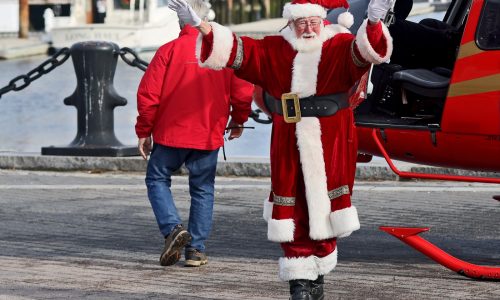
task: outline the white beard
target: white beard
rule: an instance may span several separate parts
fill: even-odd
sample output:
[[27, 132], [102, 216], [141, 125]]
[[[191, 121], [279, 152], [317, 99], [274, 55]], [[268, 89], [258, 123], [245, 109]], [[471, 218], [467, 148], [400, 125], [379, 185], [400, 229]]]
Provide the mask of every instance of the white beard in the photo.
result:
[[[311, 52], [316, 50], [321, 49], [322, 45], [323, 45], [323, 41], [321, 37], [321, 33], [319, 36], [314, 33], [310, 33], [312, 34], [303, 34], [300, 38], [296, 38], [294, 42], [295, 43], [291, 45], [299, 52]], [[310, 36], [310, 39], [305, 37]]]
[[[290, 43], [293, 49], [299, 52], [312, 52], [322, 48], [323, 43], [327, 38], [327, 36], [323, 34], [324, 28], [323, 24], [319, 34], [313, 33], [315, 32], [309, 33], [305, 33], [299, 38], [297, 38], [292, 24], [284, 29], [281, 33], [284, 38]], [[311, 38], [304, 38], [308, 36]]]

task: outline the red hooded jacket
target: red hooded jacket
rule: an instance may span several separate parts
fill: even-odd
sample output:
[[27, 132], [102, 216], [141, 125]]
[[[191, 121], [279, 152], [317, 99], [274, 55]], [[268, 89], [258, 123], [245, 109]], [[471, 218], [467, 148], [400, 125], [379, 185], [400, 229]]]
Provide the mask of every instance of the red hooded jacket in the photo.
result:
[[230, 114], [235, 123], [242, 124], [247, 121], [251, 108], [253, 85], [236, 77], [231, 69], [225, 69], [218, 71], [199, 67], [195, 54], [195, 48], [198, 31], [187, 24], [181, 31], [178, 38], [160, 47], [149, 65], [139, 85], [137, 96], [137, 102], [138, 116], [135, 128], [137, 136], [141, 138], [152, 136], [154, 142], [165, 146], [206, 150], [215, 150], [223, 145], [223, 134]]

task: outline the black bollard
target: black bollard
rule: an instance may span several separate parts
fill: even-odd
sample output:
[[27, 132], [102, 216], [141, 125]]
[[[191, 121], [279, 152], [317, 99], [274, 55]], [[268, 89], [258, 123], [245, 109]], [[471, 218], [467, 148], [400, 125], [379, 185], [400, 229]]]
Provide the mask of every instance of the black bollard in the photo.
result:
[[75, 106], [77, 110], [77, 134], [73, 141], [67, 146], [58, 146], [42, 147], [41, 151], [42, 155], [92, 156], [126, 156], [139, 155], [137, 147], [125, 146], [119, 142], [114, 133], [114, 120], [113, 111], [116, 106], [123, 106], [127, 104], [127, 100], [117, 94], [113, 85], [113, 80], [120, 48], [115, 43], [100, 41], [90, 41], [73, 44], [70, 51], [77, 79], [77, 86], [75, 92], [64, 100], [65, 105]]

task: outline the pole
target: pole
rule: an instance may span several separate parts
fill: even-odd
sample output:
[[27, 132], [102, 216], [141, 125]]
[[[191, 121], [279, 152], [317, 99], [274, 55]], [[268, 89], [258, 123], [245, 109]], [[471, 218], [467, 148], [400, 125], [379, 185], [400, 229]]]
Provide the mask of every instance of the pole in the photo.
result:
[[93, 11], [94, 7], [93, 0], [86, 0], [85, 6], [86, 10], [86, 23], [89, 24], [95, 23], [94, 22], [94, 15]]
[[29, 28], [29, 0], [19, 0], [19, 20], [20, 24], [19, 29], [19, 38], [28, 38]]
[[233, 0], [228, 0], [227, 3], [227, 8], [228, 14], [227, 23], [229, 24], [233, 24], [232, 16], [233, 10]]

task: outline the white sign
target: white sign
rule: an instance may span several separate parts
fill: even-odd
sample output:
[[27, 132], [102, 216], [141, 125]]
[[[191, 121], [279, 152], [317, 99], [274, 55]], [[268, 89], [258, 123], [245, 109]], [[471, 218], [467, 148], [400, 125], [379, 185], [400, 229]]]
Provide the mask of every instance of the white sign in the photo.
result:
[[19, 0], [0, 0], [0, 33], [17, 32], [19, 31]]

